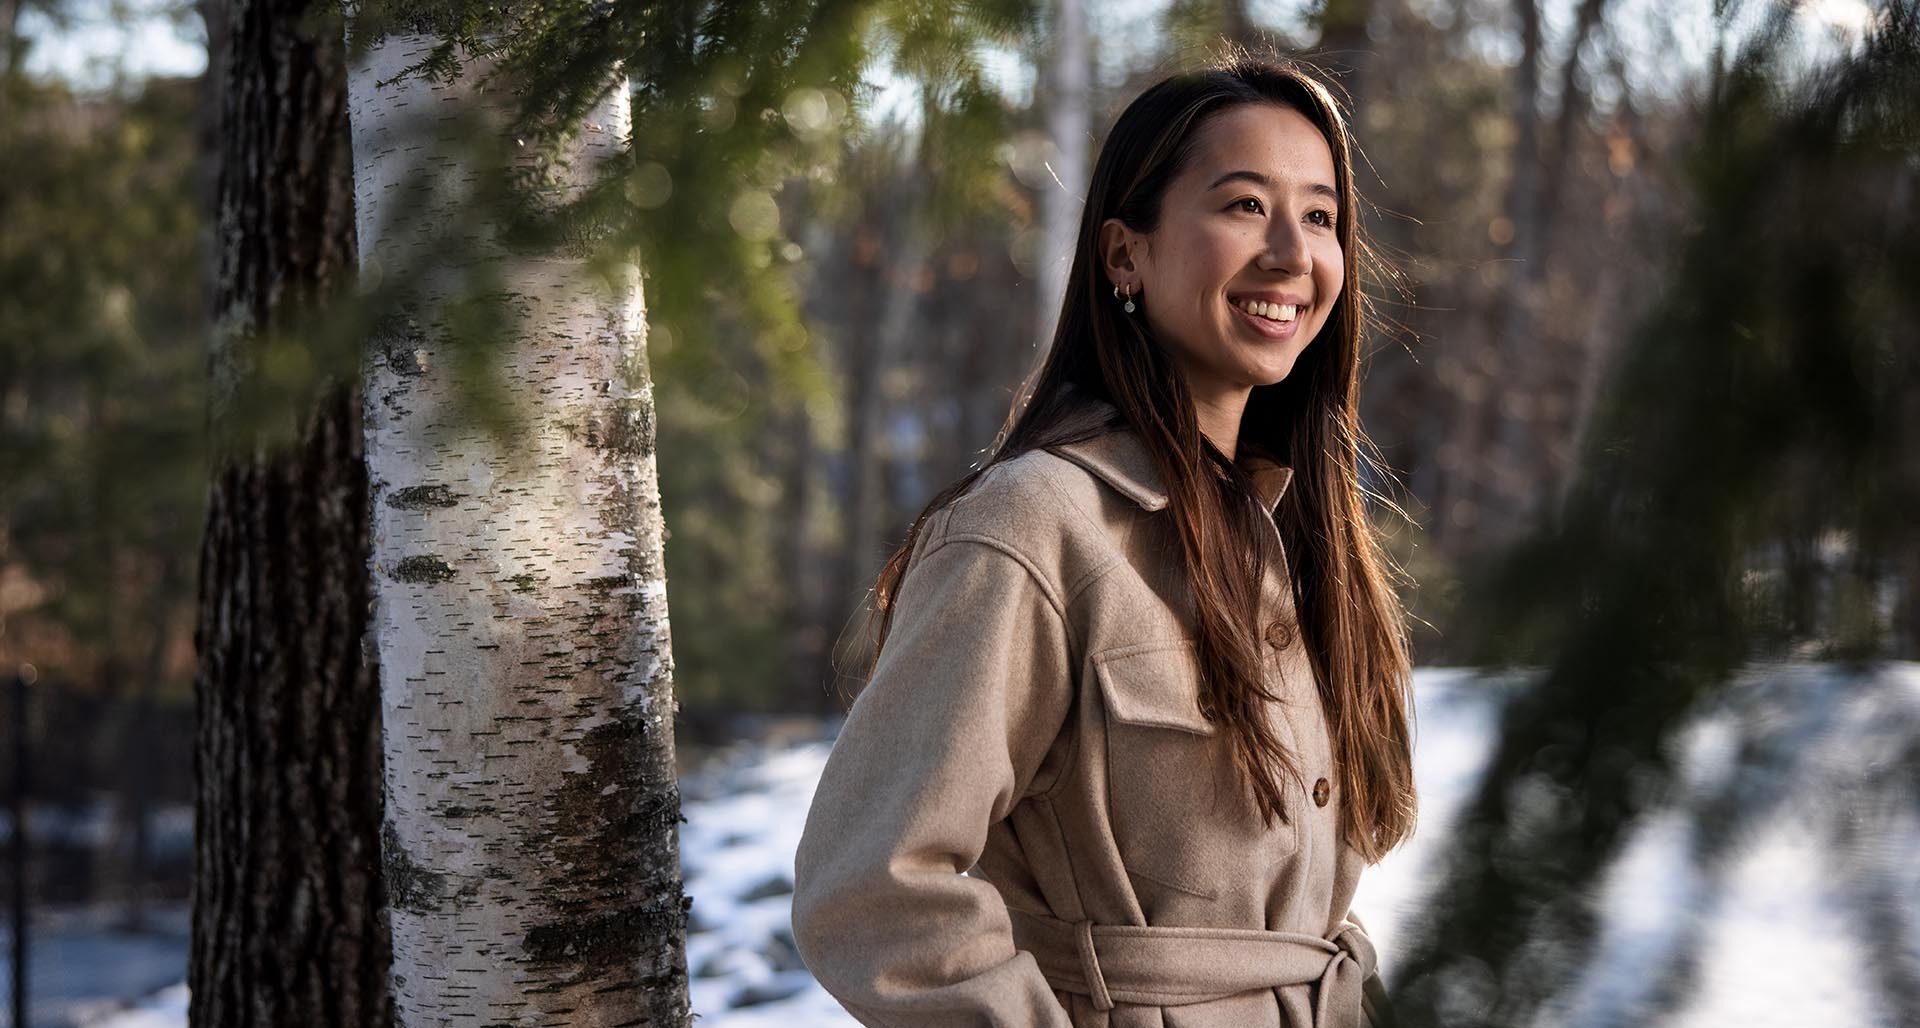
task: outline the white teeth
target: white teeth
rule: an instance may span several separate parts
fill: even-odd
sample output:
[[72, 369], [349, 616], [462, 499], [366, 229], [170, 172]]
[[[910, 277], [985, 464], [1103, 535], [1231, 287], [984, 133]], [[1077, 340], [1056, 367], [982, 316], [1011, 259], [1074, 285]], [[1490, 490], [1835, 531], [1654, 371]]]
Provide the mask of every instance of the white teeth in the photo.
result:
[[1280, 322], [1290, 322], [1297, 317], [1299, 307], [1292, 304], [1274, 304], [1258, 300], [1244, 300], [1235, 302], [1237, 306], [1251, 314]]

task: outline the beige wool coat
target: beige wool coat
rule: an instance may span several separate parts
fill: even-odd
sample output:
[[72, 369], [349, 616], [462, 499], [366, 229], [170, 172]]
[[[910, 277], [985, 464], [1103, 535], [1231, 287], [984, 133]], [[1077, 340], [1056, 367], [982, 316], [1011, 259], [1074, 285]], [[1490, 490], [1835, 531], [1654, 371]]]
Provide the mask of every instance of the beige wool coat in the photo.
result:
[[[1265, 654], [1279, 737], [1295, 756], [1305, 780], [1286, 784], [1292, 823], [1264, 826], [1247, 789], [1233, 778], [1226, 734], [1200, 715], [1191, 616], [1163, 490], [1143, 442], [1123, 427], [1087, 441], [1030, 452], [996, 465], [926, 524], [898, 590], [894, 620], [871, 679], [850, 710], [818, 786], [795, 859], [794, 936], [803, 960], [822, 985], [862, 1024], [892, 1028], [1351, 1028], [1362, 1024], [1362, 981], [1376, 970], [1374, 950], [1348, 907], [1365, 861], [1339, 833], [1341, 802], [1324, 713], [1300, 637]], [[1242, 459], [1269, 511], [1284, 498], [1291, 470], [1251, 455]], [[1272, 568], [1263, 587], [1263, 625], [1292, 603], [1283, 568]], [[1095, 400], [1088, 416], [1107, 420], [1114, 408]]]

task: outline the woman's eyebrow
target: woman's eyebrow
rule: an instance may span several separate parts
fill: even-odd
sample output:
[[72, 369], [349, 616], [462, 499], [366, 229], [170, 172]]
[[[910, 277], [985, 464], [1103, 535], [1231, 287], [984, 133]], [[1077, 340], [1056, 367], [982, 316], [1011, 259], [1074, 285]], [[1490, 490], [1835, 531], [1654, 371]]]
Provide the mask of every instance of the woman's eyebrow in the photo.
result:
[[[1239, 180], [1245, 180], [1264, 188], [1273, 189], [1275, 184], [1269, 177], [1259, 172], [1244, 169], [1225, 172], [1206, 187], [1209, 191], [1229, 182]], [[1308, 187], [1308, 191], [1338, 201], [1338, 192], [1330, 185], [1316, 183]]]

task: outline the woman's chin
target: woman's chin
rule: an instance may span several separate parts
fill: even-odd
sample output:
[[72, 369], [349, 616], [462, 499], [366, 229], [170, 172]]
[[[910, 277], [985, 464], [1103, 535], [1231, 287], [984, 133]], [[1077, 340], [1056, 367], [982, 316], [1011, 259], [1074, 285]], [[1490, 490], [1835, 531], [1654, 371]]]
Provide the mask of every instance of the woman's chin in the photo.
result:
[[1292, 373], [1297, 355], [1289, 353], [1284, 359], [1264, 360], [1251, 365], [1243, 369], [1242, 378], [1245, 383], [1254, 387], [1275, 385], [1283, 381]]

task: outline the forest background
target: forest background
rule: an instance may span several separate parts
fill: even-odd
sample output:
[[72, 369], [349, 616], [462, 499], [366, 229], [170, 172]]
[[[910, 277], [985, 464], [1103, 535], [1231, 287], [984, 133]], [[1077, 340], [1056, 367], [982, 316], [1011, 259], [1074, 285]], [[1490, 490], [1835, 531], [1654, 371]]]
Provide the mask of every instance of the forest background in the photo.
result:
[[[871, 5], [847, 9], [871, 55], [850, 90], [805, 86], [758, 112], [737, 104], [749, 68], [703, 65], [679, 107], [714, 142], [710, 179], [684, 157], [653, 164], [637, 202], [683, 230], [650, 255], [648, 348], [654, 375], [682, 754], [834, 711], [864, 666], [859, 620], [874, 573], [927, 497], [980, 458], [1050, 329], [1066, 252], [1058, 228], [1106, 124], [1142, 86], [1229, 40], [1299, 52], [1324, 66], [1352, 102], [1371, 232], [1388, 260], [1360, 285], [1374, 301], [1362, 418], [1382, 457], [1377, 518], [1402, 566], [1419, 664], [1544, 668], [1538, 716], [1508, 722], [1507, 771], [1576, 779], [1585, 798], [1616, 796], [1631, 775], [1552, 767], [1553, 719], [1604, 693], [1617, 662], [1687, 666], [1636, 712], [1636, 759], [1724, 678], [1714, 668], [1755, 660], [1911, 660], [1920, 654], [1920, 401], [1915, 387], [1913, 64], [1869, 45], [1876, 33], [1898, 41], [1904, 6], [1856, 3], [1669, 5], [1642, 0], [1364, 0], [1261, 4], [1178, 0], [1090, 7], [1064, 28], [1062, 3]], [[0, 668], [33, 667], [28, 716], [0, 719], [0, 746], [31, 739], [33, 797], [50, 811], [29, 876], [37, 904], [111, 903], [137, 926], [148, 904], [187, 896], [193, 855], [175, 830], [194, 797], [195, 612], [209, 481], [216, 75], [152, 75], [134, 50], [90, 68], [45, 59], [103, 25], [173, 23], [190, 49], [218, 30], [219, 6], [93, 7], [60, 0], [4, 0], [0, 24]], [[290, 397], [329, 365], [320, 343], [269, 349], [261, 380]], [[764, 154], [721, 150], [755, 121], [783, 134]]]

